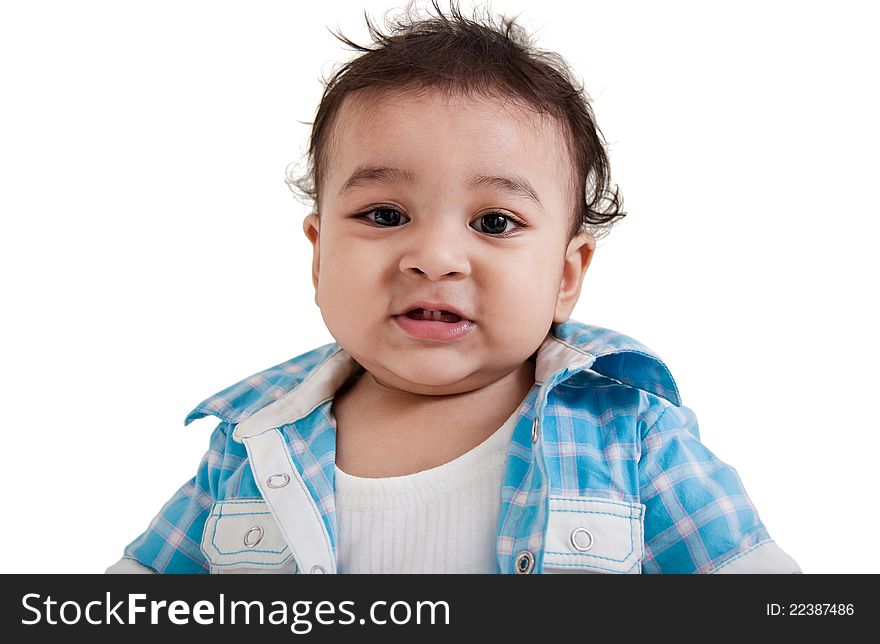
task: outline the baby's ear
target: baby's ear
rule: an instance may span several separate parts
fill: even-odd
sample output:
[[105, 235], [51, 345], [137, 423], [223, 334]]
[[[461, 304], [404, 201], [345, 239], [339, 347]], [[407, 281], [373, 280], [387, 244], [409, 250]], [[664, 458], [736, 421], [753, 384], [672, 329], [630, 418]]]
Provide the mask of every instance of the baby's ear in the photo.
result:
[[572, 239], [567, 246], [558, 296], [554, 322], [561, 323], [568, 320], [579, 297], [585, 273], [591, 262], [596, 244], [595, 239], [590, 233], [581, 232]]
[[303, 225], [303, 231], [313, 247], [312, 273], [313, 285], [317, 290], [319, 276], [320, 262], [320, 218], [316, 212], [312, 212], [304, 218]]

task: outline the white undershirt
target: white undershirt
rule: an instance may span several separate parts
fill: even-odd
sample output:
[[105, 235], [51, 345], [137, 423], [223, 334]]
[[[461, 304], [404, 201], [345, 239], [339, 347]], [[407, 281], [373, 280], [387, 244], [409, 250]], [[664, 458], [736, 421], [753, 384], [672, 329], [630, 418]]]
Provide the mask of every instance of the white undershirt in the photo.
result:
[[518, 409], [504, 424], [482, 443], [454, 460], [434, 468], [403, 476], [382, 478], [364, 478], [350, 475], [335, 467], [335, 498], [338, 533], [337, 568], [339, 573], [496, 573], [496, 537], [508, 448], [518, 414]]

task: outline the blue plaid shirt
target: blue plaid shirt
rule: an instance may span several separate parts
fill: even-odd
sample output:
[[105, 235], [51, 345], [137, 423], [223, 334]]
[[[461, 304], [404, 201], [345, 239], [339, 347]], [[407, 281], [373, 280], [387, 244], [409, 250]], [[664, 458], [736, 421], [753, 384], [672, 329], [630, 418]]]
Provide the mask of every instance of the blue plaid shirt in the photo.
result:
[[[800, 572], [795, 562], [774, 544], [733, 467], [721, 461], [701, 443], [694, 411], [683, 405], [670, 371], [655, 353], [632, 338], [611, 330], [570, 320], [553, 326], [536, 354], [536, 384], [522, 402], [508, 452], [497, 535], [497, 564], [499, 573], [547, 572], [696, 573], [729, 572]], [[334, 342], [250, 376], [201, 402], [187, 416], [184, 424], [211, 414], [220, 419], [195, 476], [184, 484], [155, 517], [146, 531], [127, 547], [124, 556], [157, 573], [219, 572], [224, 568], [295, 565], [293, 554], [283, 540], [250, 550], [246, 545], [222, 545], [218, 531], [219, 521], [268, 517], [242, 438], [245, 425], [277, 427], [292, 462], [318, 512], [314, 513], [335, 560], [337, 537], [334, 497], [335, 421], [331, 408], [333, 394], [358, 365]]]

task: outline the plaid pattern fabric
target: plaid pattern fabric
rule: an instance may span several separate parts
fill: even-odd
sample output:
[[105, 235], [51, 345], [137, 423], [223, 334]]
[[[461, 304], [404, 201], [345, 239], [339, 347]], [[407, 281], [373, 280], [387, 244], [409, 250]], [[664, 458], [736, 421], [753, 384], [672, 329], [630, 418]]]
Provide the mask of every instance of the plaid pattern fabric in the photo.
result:
[[[509, 450], [497, 540], [498, 573], [515, 573], [515, 556], [526, 549], [534, 554], [534, 572], [542, 572], [550, 497], [588, 497], [645, 505], [642, 571], [648, 573], [708, 573], [770, 538], [734, 469], [714, 456], [700, 441], [695, 413], [683, 405], [668, 367], [648, 348], [629, 337], [611, 330], [571, 320], [553, 327], [537, 354], [536, 384], [521, 404]], [[194, 478], [183, 485], [141, 535], [125, 549], [125, 555], [157, 572], [182, 573], [210, 571], [200, 545], [203, 528], [215, 501], [260, 498], [244, 446], [232, 437], [236, 424], [270, 404], [296, 392], [298, 386], [341, 347], [334, 342], [253, 375], [203, 401], [186, 416], [185, 423], [212, 414], [221, 420]], [[330, 400], [318, 401], [305, 416], [280, 427], [294, 464], [317, 505], [335, 552], [337, 540], [334, 497], [335, 429]], [[538, 441], [533, 443], [533, 419], [538, 418]]]

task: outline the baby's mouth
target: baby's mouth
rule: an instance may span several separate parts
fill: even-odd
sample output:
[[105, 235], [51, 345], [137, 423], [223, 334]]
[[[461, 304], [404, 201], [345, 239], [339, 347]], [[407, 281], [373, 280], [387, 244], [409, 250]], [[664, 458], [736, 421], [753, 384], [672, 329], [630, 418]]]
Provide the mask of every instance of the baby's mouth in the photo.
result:
[[410, 318], [416, 320], [437, 321], [451, 323], [459, 322], [462, 318], [456, 314], [444, 310], [438, 311], [420, 308], [409, 310], [405, 315]]

